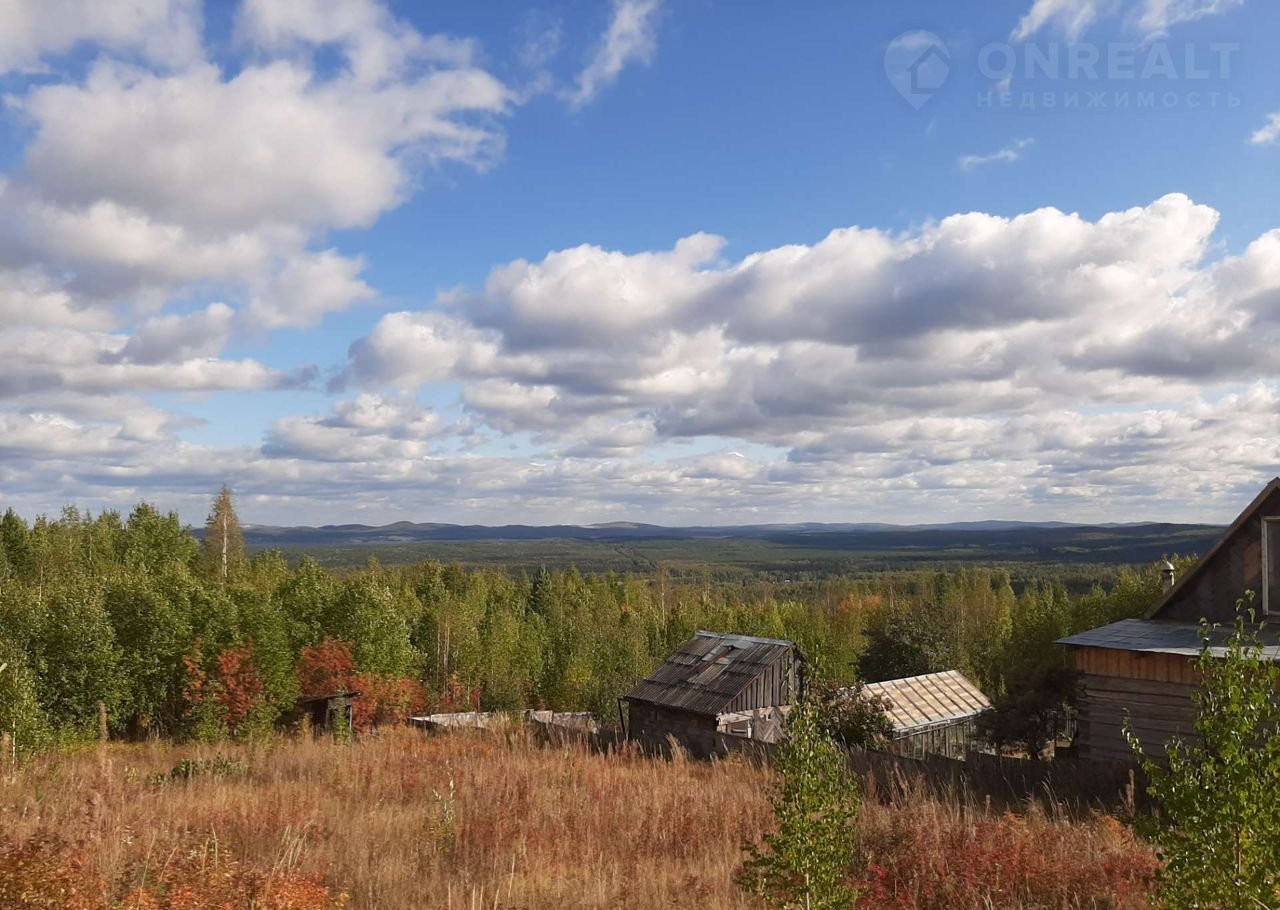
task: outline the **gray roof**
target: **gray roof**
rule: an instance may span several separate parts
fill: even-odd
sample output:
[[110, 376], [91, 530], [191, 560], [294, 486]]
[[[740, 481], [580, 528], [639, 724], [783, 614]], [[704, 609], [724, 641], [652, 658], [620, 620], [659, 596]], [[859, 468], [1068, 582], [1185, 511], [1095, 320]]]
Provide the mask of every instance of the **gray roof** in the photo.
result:
[[[1179, 655], [1195, 658], [1201, 651], [1200, 627], [1199, 623], [1161, 620], [1129, 619], [1060, 639], [1059, 643], [1071, 646]], [[1270, 625], [1259, 636], [1265, 658], [1272, 661], [1280, 661], [1280, 629]], [[1219, 627], [1210, 634], [1211, 653], [1221, 657], [1226, 651], [1226, 643], [1235, 629], [1228, 627]]]
[[703, 715], [718, 715], [728, 710], [735, 699], [761, 674], [777, 663], [797, 646], [790, 641], [699, 631], [673, 653], [650, 675], [636, 684], [622, 697], [627, 700], [641, 701]]
[[893, 723], [896, 734], [907, 735], [929, 728], [948, 725], [976, 716], [992, 708], [989, 699], [962, 673], [954, 670], [931, 674], [867, 684], [862, 689], [867, 696], [879, 699], [886, 704], [886, 712]]

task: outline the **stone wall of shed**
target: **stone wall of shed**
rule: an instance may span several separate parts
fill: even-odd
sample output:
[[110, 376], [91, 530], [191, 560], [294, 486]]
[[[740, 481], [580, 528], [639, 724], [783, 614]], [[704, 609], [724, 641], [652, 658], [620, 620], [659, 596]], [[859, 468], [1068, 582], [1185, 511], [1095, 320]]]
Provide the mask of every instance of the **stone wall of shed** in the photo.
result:
[[1096, 648], [1080, 648], [1074, 652], [1075, 667], [1082, 673], [1083, 690], [1081, 694], [1075, 746], [1081, 759], [1131, 761], [1135, 759], [1124, 735], [1124, 720], [1127, 712], [1132, 729], [1141, 742], [1145, 753], [1152, 757], [1164, 757], [1166, 742], [1175, 737], [1194, 741], [1195, 706], [1191, 698], [1200, 683], [1192, 658], [1175, 655], [1139, 653]]
[[718, 752], [717, 718], [639, 702], [629, 702], [627, 727], [628, 739], [635, 741], [645, 748], [657, 752], [666, 752], [669, 748], [669, 736], [673, 737], [691, 755], [698, 758], [708, 758]]

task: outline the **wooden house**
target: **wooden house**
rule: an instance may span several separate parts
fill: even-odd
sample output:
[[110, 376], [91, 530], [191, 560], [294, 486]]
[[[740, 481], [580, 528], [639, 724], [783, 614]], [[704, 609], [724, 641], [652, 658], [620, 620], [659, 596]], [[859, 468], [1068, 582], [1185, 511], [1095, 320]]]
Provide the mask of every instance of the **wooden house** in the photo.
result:
[[798, 647], [789, 641], [701, 631], [679, 647], [651, 674], [631, 688], [619, 701], [627, 708], [624, 726], [626, 737], [656, 751], [667, 748], [670, 737], [696, 757], [708, 757], [719, 751], [718, 741], [733, 725], [753, 716], [765, 720], [775, 713], [769, 710], [789, 705], [803, 696], [804, 666]]
[[[1237, 616], [1237, 603], [1247, 590], [1254, 593], [1257, 618], [1268, 622], [1262, 636], [1268, 658], [1280, 661], [1280, 626], [1270, 625], [1280, 620], [1280, 477], [1269, 483], [1201, 560], [1181, 580], [1172, 578], [1172, 566], [1167, 566], [1166, 593], [1144, 618], [1125, 620], [1062, 639], [1083, 679], [1075, 747], [1083, 758], [1129, 760], [1133, 757], [1122, 731], [1125, 715], [1149, 755], [1163, 756], [1165, 743], [1175, 737], [1192, 738], [1195, 709], [1190, 697], [1200, 683], [1194, 661], [1200, 650], [1199, 624], [1202, 619], [1230, 626]], [[1210, 648], [1222, 648], [1230, 628], [1215, 632]]]
[[992, 707], [989, 700], [974, 683], [957, 670], [931, 674], [866, 684], [862, 689], [864, 697], [881, 702], [894, 728], [889, 750], [910, 757], [922, 757], [928, 753], [963, 759], [976, 736], [976, 719]]

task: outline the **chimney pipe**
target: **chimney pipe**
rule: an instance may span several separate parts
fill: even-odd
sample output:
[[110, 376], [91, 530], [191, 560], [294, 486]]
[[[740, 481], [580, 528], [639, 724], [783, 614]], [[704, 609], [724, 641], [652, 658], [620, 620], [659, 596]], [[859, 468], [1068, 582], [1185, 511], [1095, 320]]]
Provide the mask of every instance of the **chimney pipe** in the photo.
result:
[[1165, 559], [1162, 564], [1160, 570], [1162, 581], [1162, 587], [1164, 591], [1170, 590], [1174, 585], [1176, 581], [1176, 571], [1174, 566], [1169, 560]]

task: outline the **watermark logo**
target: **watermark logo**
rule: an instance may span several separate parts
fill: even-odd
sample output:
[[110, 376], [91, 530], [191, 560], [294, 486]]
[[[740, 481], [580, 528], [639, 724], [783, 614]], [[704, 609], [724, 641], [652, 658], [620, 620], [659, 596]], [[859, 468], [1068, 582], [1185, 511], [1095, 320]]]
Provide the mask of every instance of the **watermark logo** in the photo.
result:
[[885, 71], [890, 83], [911, 106], [919, 111], [937, 95], [956, 70], [968, 69], [966, 84], [978, 83], [977, 104], [978, 108], [1013, 108], [1021, 110], [1226, 108], [1239, 107], [1242, 100], [1233, 92], [1233, 71], [1242, 46], [1234, 43], [1174, 44], [1160, 41], [1143, 43], [1035, 42], [992, 42], [977, 48], [976, 59], [955, 60], [944, 41], [932, 32], [916, 30], [903, 33], [890, 42], [885, 51]]
[[903, 98], [917, 110], [922, 109], [944, 85], [952, 70], [952, 59], [944, 41], [935, 34], [925, 31], [910, 31], [900, 35], [887, 46], [884, 60], [885, 72], [890, 82]]

